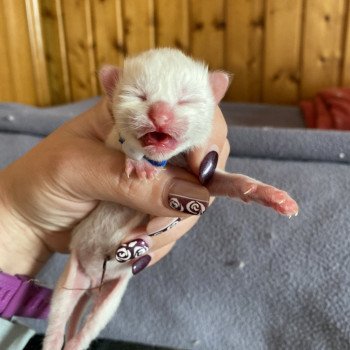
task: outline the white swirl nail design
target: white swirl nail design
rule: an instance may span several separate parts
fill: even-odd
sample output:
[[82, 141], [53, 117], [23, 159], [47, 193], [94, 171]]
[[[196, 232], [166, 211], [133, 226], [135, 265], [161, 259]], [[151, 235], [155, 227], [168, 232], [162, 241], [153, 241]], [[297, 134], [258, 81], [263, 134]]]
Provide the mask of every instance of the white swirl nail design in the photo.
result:
[[136, 239], [136, 240], [126, 243], [122, 244], [116, 251], [115, 257], [118, 262], [125, 262], [145, 254], [149, 249], [148, 245], [144, 240], [140, 239]]
[[205, 210], [206, 209], [204, 205], [201, 203], [197, 201], [191, 201], [186, 204], [186, 208], [189, 213], [197, 215], [201, 215]]
[[125, 247], [121, 247], [117, 250], [116, 255], [116, 257], [117, 261], [122, 262], [127, 261], [131, 259], [131, 251], [129, 250]]
[[177, 198], [173, 197], [171, 199], [170, 197], [169, 203], [170, 207], [176, 210], [184, 212], [184, 208]]
[[152, 237], [155, 236], [156, 236], [160, 234], [169, 230], [178, 224], [181, 220], [180, 218], [177, 218], [167, 226], [157, 231], [150, 234], [148, 235]]
[[186, 197], [182, 197], [179, 196], [175, 197], [169, 197], [169, 205], [171, 208], [179, 211], [188, 213], [194, 215], [199, 215], [203, 214], [207, 207], [208, 203], [200, 201]]

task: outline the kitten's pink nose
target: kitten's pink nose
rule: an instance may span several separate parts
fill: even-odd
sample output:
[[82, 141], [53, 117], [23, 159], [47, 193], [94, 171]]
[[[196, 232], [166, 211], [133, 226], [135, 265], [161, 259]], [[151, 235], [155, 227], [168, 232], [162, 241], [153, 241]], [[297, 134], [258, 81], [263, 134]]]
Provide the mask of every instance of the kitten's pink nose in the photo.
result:
[[163, 101], [160, 101], [153, 103], [150, 107], [148, 111], [148, 116], [152, 122], [153, 122], [156, 127], [161, 127], [166, 126], [166, 125], [171, 123], [174, 117], [173, 112], [169, 104]]

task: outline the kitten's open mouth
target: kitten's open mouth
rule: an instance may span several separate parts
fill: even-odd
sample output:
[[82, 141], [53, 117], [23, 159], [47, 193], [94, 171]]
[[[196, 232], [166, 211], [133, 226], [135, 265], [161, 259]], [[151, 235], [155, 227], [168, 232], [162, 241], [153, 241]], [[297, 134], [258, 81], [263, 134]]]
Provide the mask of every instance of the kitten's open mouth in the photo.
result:
[[160, 132], [149, 132], [144, 135], [139, 139], [143, 147], [152, 146], [164, 151], [171, 150], [175, 149], [178, 143], [176, 139], [170, 135], [166, 133]]

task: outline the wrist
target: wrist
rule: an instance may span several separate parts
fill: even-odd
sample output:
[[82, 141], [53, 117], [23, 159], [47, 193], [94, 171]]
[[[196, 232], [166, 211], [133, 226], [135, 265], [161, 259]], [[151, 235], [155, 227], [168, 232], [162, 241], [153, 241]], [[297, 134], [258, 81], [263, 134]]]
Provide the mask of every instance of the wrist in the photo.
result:
[[30, 276], [35, 276], [49, 258], [51, 254], [38, 233], [36, 228], [32, 227], [27, 221], [18, 214], [11, 203], [10, 186], [6, 184], [4, 171], [0, 171], [0, 270], [10, 274], [22, 274]]

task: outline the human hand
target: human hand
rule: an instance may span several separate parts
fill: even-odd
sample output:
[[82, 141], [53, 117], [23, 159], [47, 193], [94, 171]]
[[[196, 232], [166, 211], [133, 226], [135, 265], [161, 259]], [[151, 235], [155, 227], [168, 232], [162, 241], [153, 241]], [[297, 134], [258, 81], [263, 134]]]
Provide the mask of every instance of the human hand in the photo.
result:
[[[92, 210], [100, 200], [116, 202], [161, 218], [153, 219], [147, 228], [148, 233], [167, 220], [171, 217], [188, 217], [188, 214], [174, 210], [168, 205], [169, 190], [193, 192], [193, 196], [207, 205], [209, 198], [209, 193], [206, 188], [200, 185], [196, 177], [183, 169], [169, 166], [166, 171], [162, 171], [154, 181], [148, 183], [134, 178], [128, 179], [124, 173], [124, 154], [108, 148], [103, 144], [111, 126], [112, 120], [107, 108], [106, 100], [102, 99], [95, 107], [66, 123], [46, 138], [25, 155], [0, 172], [0, 188], [1, 194], [0, 223], [1, 227], [0, 268], [9, 273], [35, 274], [54, 251], [67, 252], [72, 228]], [[206, 163], [211, 165], [211, 169], [200, 169], [203, 158], [214, 145], [219, 154], [219, 166], [223, 167], [230, 150], [226, 139], [227, 127], [221, 113], [217, 108], [212, 136], [208, 143], [201, 149], [191, 152], [188, 157], [189, 167], [204, 181], [215, 169], [215, 158]], [[171, 230], [171, 235], [160, 235], [152, 238], [153, 264], [168, 251], [171, 245], [198, 221], [198, 215], [184, 220]]]

